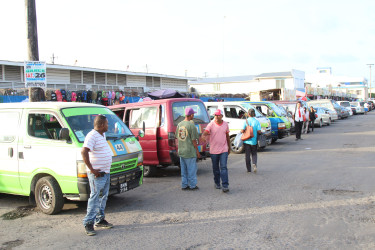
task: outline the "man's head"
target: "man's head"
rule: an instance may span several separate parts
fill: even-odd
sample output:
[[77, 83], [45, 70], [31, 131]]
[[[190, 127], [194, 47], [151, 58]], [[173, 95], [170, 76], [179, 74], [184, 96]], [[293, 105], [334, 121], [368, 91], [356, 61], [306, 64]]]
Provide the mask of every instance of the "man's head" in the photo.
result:
[[187, 120], [192, 120], [194, 118], [194, 114], [197, 113], [191, 108], [189, 107], [185, 109], [185, 116]]
[[108, 122], [107, 118], [103, 115], [99, 115], [95, 118], [94, 123], [94, 129], [98, 131], [99, 133], [103, 133], [107, 131], [108, 131]]
[[222, 111], [219, 109], [217, 109], [214, 114], [215, 118], [215, 120], [217, 123], [221, 123], [223, 116]]
[[249, 109], [248, 112], [249, 116], [251, 117], [255, 117], [255, 110], [253, 109]]
[[300, 108], [301, 106], [301, 102], [299, 100], [297, 103], [297, 108]]

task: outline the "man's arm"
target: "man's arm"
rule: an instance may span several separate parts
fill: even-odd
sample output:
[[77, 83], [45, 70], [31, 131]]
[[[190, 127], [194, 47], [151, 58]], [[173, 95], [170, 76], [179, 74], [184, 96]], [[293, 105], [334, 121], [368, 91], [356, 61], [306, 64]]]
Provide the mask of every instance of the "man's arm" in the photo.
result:
[[226, 133], [226, 137], [228, 148], [228, 156], [230, 154], [231, 150], [231, 145], [230, 140], [229, 133]]
[[101, 176], [100, 175], [99, 170], [94, 169], [91, 164], [90, 162], [89, 153], [90, 149], [89, 148], [83, 147], [81, 151], [81, 153], [83, 160], [88, 168], [90, 169], [91, 173], [92, 173], [97, 177]]
[[197, 140], [192, 140], [194, 148], [195, 148], [197, 156], [197, 158], [201, 158], [200, 152], [199, 151], [197, 143]]

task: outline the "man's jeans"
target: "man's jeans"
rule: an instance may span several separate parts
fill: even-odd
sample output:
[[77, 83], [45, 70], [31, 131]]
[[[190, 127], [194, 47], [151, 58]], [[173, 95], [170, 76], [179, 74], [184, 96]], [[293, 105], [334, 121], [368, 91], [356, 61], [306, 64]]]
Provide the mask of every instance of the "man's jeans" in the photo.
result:
[[94, 222], [99, 222], [106, 217], [104, 212], [108, 196], [110, 184], [110, 173], [106, 174], [102, 177], [95, 177], [95, 175], [91, 173], [88, 173], [88, 178], [90, 186], [91, 194], [90, 192], [90, 197], [87, 204], [87, 212], [86, 216], [83, 221], [84, 225], [90, 224], [94, 224]]
[[225, 153], [217, 154], [211, 154], [212, 165], [214, 177], [215, 184], [219, 186], [220, 186], [220, 177], [222, 184], [223, 188], [228, 188], [229, 184], [228, 179], [228, 173], [227, 166], [228, 152], [223, 152]]
[[197, 170], [196, 157], [194, 158], [184, 158], [180, 157], [181, 177], [182, 181], [181, 186], [183, 188], [189, 187], [192, 188], [196, 187], [197, 183]]

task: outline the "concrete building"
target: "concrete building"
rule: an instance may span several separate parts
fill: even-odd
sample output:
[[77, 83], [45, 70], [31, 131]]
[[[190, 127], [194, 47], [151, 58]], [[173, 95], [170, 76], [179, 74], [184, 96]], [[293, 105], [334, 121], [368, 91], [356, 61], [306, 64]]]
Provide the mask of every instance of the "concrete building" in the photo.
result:
[[195, 92], [199, 94], [213, 95], [226, 94], [246, 94], [250, 96], [251, 100], [257, 101], [258, 100], [285, 100], [296, 99], [296, 90], [300, 89], [304, 89], [304, 79], [305, 74], [303, 71], [295, 70], [285, 72], [265, 73], [258, 75], [239, 76], [215, 78], [201, 78], [190, 80], [189, 83], [191, 92]]
[[368, 86], [367, 79], [363, 77], [359, 77], [337, 76], [333, 75], [331, 68], [327, 67], [328, 68], [317, 68], [316, 74], [306, 74], [305, 82], [313, 88], [317, 89], [322, 88], [329, 90], [329, 95], [334, 96], [341, 98], [351, 98], [364, 100], [368, 98], [368, 93], [369, 91]]
[[[100, 69], [51, 64], [47, 64], [47, 89], [54, 89], [77, 90], [134, 90], [140, 92], [146, 92], [161, 89], [173, 89], [182, 92], [188, 92], [188, 77], [173, 76], [160, 74], [132, 72]], [[0, 60], [0, 89], [16, 89], [25, 87], [24, 77], [24, 62], [4, 61]]]

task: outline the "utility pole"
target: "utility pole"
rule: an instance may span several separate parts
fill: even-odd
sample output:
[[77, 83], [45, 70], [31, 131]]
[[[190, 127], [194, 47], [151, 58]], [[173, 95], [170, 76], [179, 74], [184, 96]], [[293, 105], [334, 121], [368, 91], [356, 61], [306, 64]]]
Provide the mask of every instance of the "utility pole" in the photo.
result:
[[370, 82], [369, 95], [370, 99], [372, 94], [371, 91], [371, 80], [372, 82], [371, 75], [371, 69], [374, 64], [366, 64], [369, 66], [370, 72]]
[[[36, 15], [36, 9], [35, 0], [25, 0], [26, 15], [27, 31], [27, 38], [28, 56], [28, 60], [31, 61], [39, 61], [38, 40], [37, 26]], [[37, 101], [39, 100], [34, 100], [32, 93], [33, 88], [29, 88], [29, 100], [30, 102]]]

